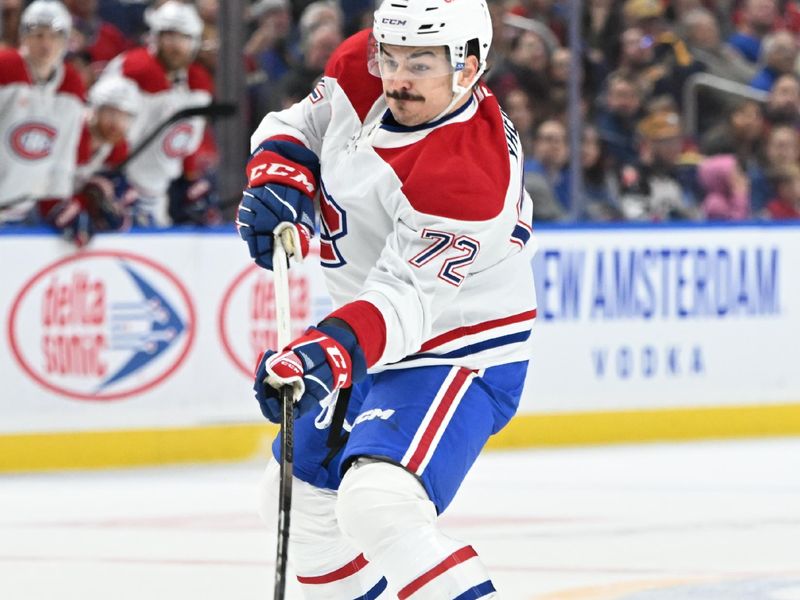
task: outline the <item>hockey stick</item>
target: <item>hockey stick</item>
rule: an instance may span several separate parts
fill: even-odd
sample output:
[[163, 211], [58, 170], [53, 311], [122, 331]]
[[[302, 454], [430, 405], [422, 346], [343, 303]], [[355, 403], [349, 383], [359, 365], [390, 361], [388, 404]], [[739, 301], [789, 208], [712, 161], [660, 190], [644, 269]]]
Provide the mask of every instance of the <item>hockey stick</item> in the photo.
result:
[[125, 159], [113, 168], [113, 172], [120, 172], [141, 153], [165, 130], [170, 126], [178, 121], [195, 117], [205, 117], [213, 119], [233, 116], [237, 111], [236, 105], [231, 103], [212, 103], [207, 105], [184, 108], [176, 112], [162, 122], [133, 148]]
[[[281, 450], [278, 531], [274, 588], [274, 600], [285, 600], [286, 578], [292, 495], [294, 428], [293, 401], [293, 389], [291, 385], [283, 385], [280, 390], [280, 398], [282, 406], [281, 423]], [[288, 272], [288, 257], [294, 250], [294, 242], [290, 229], [284, 229], [276, 234], [273, 256], [273, 264], [278, 350], [289, 345], [291, 335]]]

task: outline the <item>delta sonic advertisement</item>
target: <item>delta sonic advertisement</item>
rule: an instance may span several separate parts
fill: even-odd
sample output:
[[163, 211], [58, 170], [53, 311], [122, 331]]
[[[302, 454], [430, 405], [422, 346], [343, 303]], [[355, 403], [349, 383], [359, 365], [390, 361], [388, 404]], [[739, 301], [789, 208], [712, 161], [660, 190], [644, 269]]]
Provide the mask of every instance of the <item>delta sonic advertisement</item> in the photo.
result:
[[533, 264], [537, 278], [538, 318], [534, 330], [535, 350], [522, 408], [528, 412], [564, 412], [694, 406], [753, 405], [800, 402], [800, 369], [798, 365], [800, 332], [800, 230], [797, 226], [688, 227], [673, 228], [576, 229], [548, 229], [538, 234], [539, 248]]
[[[0, 305], [4, 319], [0, 363], [0, 433], [187, 426], [262, 421], [252, 390], [254, 366], [262, 350], [276, 346], [275, 300], [271, 275], [253, 264], [234, 230], [207, 234], [168, 233], [97, 236], [88, 249], [77, 251], [54, 235], [0, 235], [1, 272]], [[291, 275], [293, 333], [297, 335], [331, 310], [320, 272], [310, 276], [308, 268], [293, 268]]]

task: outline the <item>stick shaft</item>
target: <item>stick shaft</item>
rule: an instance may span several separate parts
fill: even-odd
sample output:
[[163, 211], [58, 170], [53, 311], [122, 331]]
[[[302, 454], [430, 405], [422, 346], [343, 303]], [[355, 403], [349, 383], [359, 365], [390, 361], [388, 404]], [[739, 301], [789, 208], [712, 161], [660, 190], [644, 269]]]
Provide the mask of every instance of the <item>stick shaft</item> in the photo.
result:
[[[281, 420], [281, 450], [278, 531], [274, 588], [274, 600], [281, 600], [285, 598], [287, 564], [291, 514], [294, 431], [292, 386], [283, 386], [280, 391], [282, 407]], [[278, 351], [290, 343], [291, 331], [291, 316], [290, 312], [287, 256], [281, 236], [276, 236], [273, 260], [277, 331], [278, 337]]]

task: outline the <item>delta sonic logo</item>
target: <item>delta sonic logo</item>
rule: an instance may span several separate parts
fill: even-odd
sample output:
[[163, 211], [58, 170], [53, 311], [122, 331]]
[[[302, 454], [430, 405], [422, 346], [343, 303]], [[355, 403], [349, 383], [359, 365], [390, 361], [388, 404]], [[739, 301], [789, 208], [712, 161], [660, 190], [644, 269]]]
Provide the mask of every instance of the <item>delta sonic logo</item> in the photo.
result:
[[104, 252], [84, 252], [61, 260], [44, 268], [27, 282], [14, 300], [8, 323], [8, 334], [13, 355], [24, 371], [40, 385], [57, 394], [81, 400], [106, 401], [123, 399], [145, 392], [161, 383], [177, 370], [188, 354], [194, 337], [195, 314], [189, 295], [179, 280], [165, 268], [148, 258], [128, 253], [108, 251]]
[[[258, 361], [264, 349], [277, 349], [277, 330], [274, 287], [271, 273], [253, 265], [246, 268], [233, 279], [225, 292], [218, 314], [218, 328], [223, 347], [228, 357], [248, 379], [252, 379]], [[292, 266], [289, 272], [290, 308], [291, 316], [292, 338], [300, 336], [307, 327], [317, 322], [331, 312], [331, 302], [324, 290], [324, 281], [317, 265], [318, 247], [312, 247], [312, 254], [302, 266]]]

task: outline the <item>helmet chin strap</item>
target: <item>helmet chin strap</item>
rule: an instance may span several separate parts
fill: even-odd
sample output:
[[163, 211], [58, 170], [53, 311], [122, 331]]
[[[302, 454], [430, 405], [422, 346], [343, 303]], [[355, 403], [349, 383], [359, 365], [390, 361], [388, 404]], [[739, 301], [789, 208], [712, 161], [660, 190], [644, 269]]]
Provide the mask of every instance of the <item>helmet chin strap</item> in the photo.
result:
[[[433, 122], [437, 121], [450, 113], [459, 101], [468, 93], [472, 91], [473, 83], [466, 87], [458, 84], [458, 80], [460, 71], [454, 71], [453, 75], [452, 86], [453, 98], [446, 108], [429, 122]], [[477, 82], [482, 74], [485, 72], [485, 67], [480, 67], [471, 81]]]

